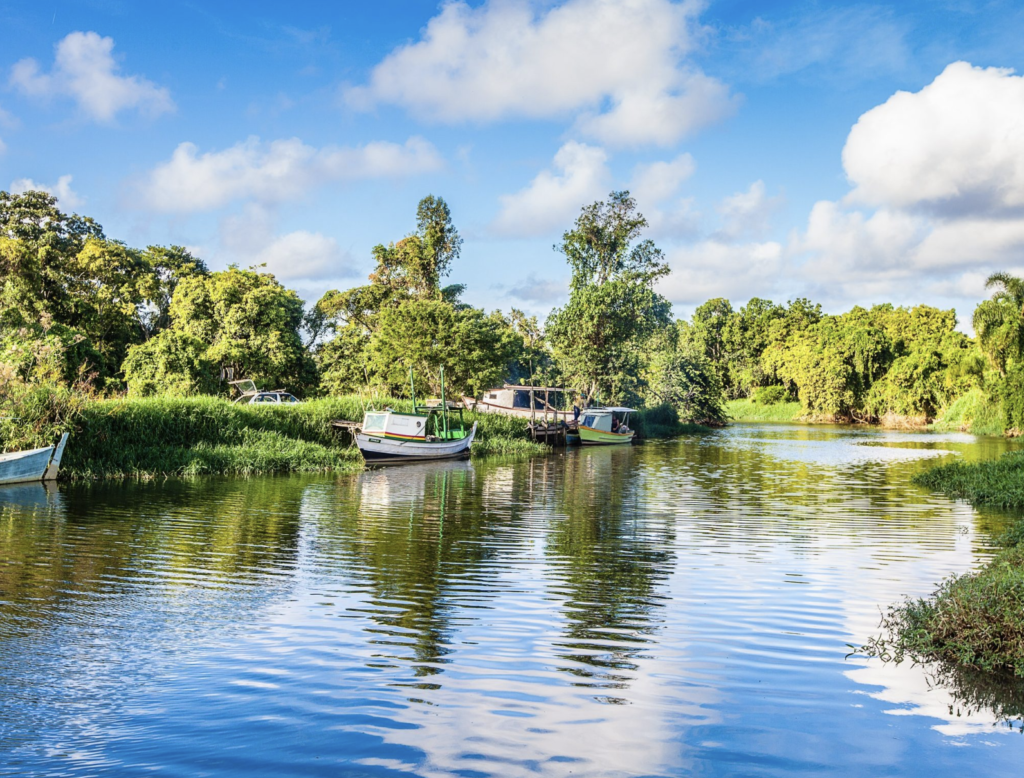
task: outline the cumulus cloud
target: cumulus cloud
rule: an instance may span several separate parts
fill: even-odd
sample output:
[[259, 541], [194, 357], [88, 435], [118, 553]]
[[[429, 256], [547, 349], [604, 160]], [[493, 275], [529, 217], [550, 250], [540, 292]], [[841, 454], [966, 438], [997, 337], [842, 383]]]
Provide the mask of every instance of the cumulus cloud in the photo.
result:
[[995, 270], [1020, 271], [1024, 258], [1024, 79], [1005, 69], [982, 69], [959, 61], [948, 66], [933, 82], [916, 93], [900, 92], [862, 116], [851, 130], [841, 158], [853, 190], [842, 202], [821, 201], [813, 206], [805, 230], [794, 237], [790, 249], [801, 258], [805, 279], [832, 291], [834, 299], [899, 299], [931, 293], [969, 311], [979, 294], [978, 279]]
[[780, 196], [771, 197], [767, 196], [764, 182], [758, 179], [747, 190], [724, 198], [717, 209], [724, 223], [718, 233], [719, 239], [732, 240], [749, 237], [763, 237], [769, 230], [771, 216], [783, 202]]
[[519, 237], [542, 235], [572, 222], [582, 207], [606, 195], [611, 177], [607, 164], [608, 156], [603, 149], [570, 140], [559, 149], [553, 160], [553, 170], [542, 170], [526, 188], [514, 194], [500, 196], [501, 209], [491, 229], [498, 234]]
[[843, 152], [843, 165], [854, 188], [848, 200], [866, 205], [925, 210], [942, 215], [994, 215], [1001, 212], [1024, 213], [1024, 79], [1006, 69], [974, 67], [964, 61], [950, 64], [932, 83], [915, 93], [899, 91], [883, 104], [865, 113], [852, 129]]
[[689, 153], [685, 153], [672, 160], [638, 165], [634, 170], [629, 190], [639, 203], [655, 205], [675, 195], [683, 183], [692, 176], [696, 168], [693, 158]]
[[49, 73], [41, 73], [39, 63], [31, 58], [21, 60], [13, 66], [10, 77], [11, 86], [28, 96], [43, 98], [63, 96], [72, 98], [84, 115], [98, 122], [111, 122], [121, 110], [136, 109], [145, 115], [154, 116], [174, 110], [174, 104], [167, 89], [139, 76], [119, 74], [119, 66], [113, 55], [113, 38], [103, 37], [94, 32], [72, 32], [56, 45], [54, 65]]
[[40, 183], [28, 178], [17, 179], [11, 183], [9, 191], [13, 194], [21, 194], [28, 191], [40, 191], [48, 193], [56, 197], [61, 207], [67, 209], [72, 209], [82, 205], [84, 201], [71, 187], [72, 175], [59, 176], [57, 184], [49, 185]]
[[301, 230], [276, 235], [276, 213], [260, 205], [248, 204], [241, 213], [221, 219], [219, 232], [221, 249], [226, 259], [245, 267], [262, 264], [280, 280], [315, 298], [336, 282], [351, 278], [359, 274], [353, 257], [339, 246], [335, 239], [318, 232]]
[[665, 255], [672, 272], [659, 285], [658, 291], [675, 304], [695, 305], [716, 297], [725, 297], [735, 300], [753, 297], [770, 297], [778, 291], [786, 261], [783, 245], [773, 241], [741, 243], [729, 243], [714, 239], [707, 239], [669, 250]]
[[344, 100], [354, 108], [368, 110], [379, 104], [399, 105], [426, 119], [445, 122], [487, 122], [512, 117], [543, 118], [576, 118], [576, 129], [609, 145], [669, 144], [731, 113], [736, 104], [727, 87], [685, 60], [693, 48], [700, 3], [663, 0], [572, 0], [555, 7], [523, 0], [491, 0], [475, 8], [464, 2], [447, 2], [425, 28], [420, 39], [397, 48], [374, 68], [366, 85], [344, 89]]
[[189, 212], [215, 209], [237, 200], [254, 200], [262, 202], [278, 202], [304, 195], [311, 188], [328, 182], [383, 177], [401, 177], [438, 170], [444, 164], [434, 145], [419, 137], [412, 137], [404, 144], [379, 141], [356, 147], [327, 146], [317, 149], [295, 138], [263, 143], [256, 136], [227, 149], [200, 154], [193, 143], [181, 143], [169, 159], [152, 170], [141, 183], [141, 201], [150, 209], [166, 212]]

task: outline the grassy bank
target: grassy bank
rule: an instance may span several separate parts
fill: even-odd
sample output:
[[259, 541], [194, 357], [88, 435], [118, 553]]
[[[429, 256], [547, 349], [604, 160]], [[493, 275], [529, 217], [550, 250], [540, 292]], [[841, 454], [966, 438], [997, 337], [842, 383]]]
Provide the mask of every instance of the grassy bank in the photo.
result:
[[1003, 435], [1005, 428], [1005, 417], [1001, 402], [990, 399], [982, 389], [975, 388], [951, 403], [932, 424], [931, 428], [937, 431], [959, 431], [968, 432], [978, 435]]
[[[1019, 519], [998, 541], [1005, 548], [979, 571], [946, 579], [931, 597], [909, 601], [892, 607], [883, 619], [884, 636], [873, 639], [865, 648], [868, 653], [899, 662], [908, 656], [916, 660], [936, 659], [985, 671], [1009, 672], [1024, 678], [1024, 519]], [[915, 482], [978, 505], [1024, 508], [1024, 452], [1013, 452], [993, 461], [970, 464], [954, 463], [934, 468], [915, 477]]]
[[[71, 438], [62, 465], [62, 477], [71, 479], [144, 478], [168, 475], [253, 474], [284, 472], [317, 472], [361, 469], [362, 458], [330, 425], [332, 419], [361, 420], [364, 408], [357, 396], [320, 399], [291, 406], [237, 405], [215, 397], [108, 400], [89, 404], [84, 410], [79, 431]], [[467, 422], [478, 421], [478, 438], [473, 447], [473, 456], [537, 454], [547, 450], [526, 438], [526, 421], [499, 416], [467, 413]], [[390, 399], [386, 402], [401, 411], [409, 403]]]
[[726, 411], [733, 420], [741, 422], [792, 422], [799, 421], [803, 415], [801, 404], [797, 402], [785, 402], [768, 405], [756, 403], [748, 398], [726, 401]]

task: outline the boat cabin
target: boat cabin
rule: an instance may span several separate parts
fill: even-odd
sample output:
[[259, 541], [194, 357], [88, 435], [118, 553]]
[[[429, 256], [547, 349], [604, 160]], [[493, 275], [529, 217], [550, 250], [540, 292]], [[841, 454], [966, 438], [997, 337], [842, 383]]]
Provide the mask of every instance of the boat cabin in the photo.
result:
[[[564, 389], [557, 387], [527, 386], [506, 384], [502, 387], [485, 391], [480, 400], [473, 403], [470, 398], [465, 398], [467, 404], [472, 404], [477, 411], [502, 413], [509, 415], [528, 417], [538, 415], [563, 413], [565, 394]], [[533, 396], [533, 401], [531, 406], [531, 392]]]
[[628, 426], [629, 414], [636, 413], [634, 409], [623, 407], [603, 407], [599, 408], [590, 408], [583, 411], [580, 417], [579, 424], [590, 429], [615, 434], [625, 434], [633, 432]]
[[424, 406], [417, 406], [414, 414], [398, 413], [389, 408], [380, 411], [368, 410], [365, 414], [362, 426], [362, 433], [394, 440], [433, 442], [439, 440], [460, 440], [468, 435], [462, 416], [461, 409], [452, 409], [445, 414], [441, 408], [431, 408]]

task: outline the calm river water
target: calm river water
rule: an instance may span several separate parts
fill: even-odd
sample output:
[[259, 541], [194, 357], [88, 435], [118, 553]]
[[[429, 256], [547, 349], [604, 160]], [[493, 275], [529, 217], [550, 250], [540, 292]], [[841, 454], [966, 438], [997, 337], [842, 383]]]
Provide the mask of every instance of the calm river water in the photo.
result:
[[927, 595], [944, 576], [976, 567], [991, 553], [991, 533], [1007, 520], [913, 487], [909, 476], [943, 457], [993, 457], [1010, 446], [1006, 441], [822, 427], [737, 425], [719, 433], [622, 448], [577, 450], [525, 462], [407, 466], [343, 476], [213, 479], [124, 485], [0, 488], [0, 775], [341, 776], [1020, 775], [1024, 736], [1001, 717], [1021, 689], [845, 655], [877, 631], [880, 609], [906, 595]]

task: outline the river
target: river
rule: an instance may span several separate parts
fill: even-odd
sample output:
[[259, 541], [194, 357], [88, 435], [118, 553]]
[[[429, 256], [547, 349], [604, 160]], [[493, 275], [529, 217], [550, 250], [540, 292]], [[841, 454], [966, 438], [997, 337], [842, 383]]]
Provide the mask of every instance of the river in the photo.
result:
[[1014, 443], [959, 434], [918, 434], [835, 427], [736, 425], [720, 432], [625, 447], [573, 450], [527, 461], [413, 465], [340, 476], [197, 479], [143, 483], [0, 488], [0, 775], [323, 776], [947, 776], [1020, 774], [1024, 737], [1007, 700], [1020, 700], [1020, 689], [904, 663], [898, 666], [847, 654], [878, 631], [879, 611], [906, 596], [925, 596], [945, 576], [978, 567], [993, 553], [991, 536], [1008, 520], [914, 487], [910, 475], [941, 460], [995, 457]]

